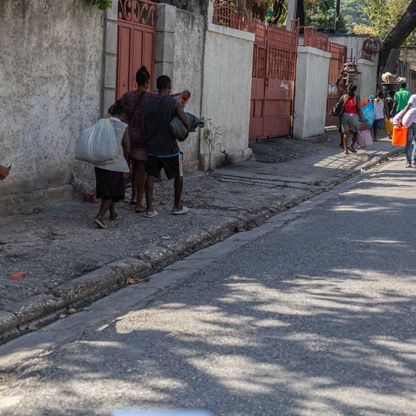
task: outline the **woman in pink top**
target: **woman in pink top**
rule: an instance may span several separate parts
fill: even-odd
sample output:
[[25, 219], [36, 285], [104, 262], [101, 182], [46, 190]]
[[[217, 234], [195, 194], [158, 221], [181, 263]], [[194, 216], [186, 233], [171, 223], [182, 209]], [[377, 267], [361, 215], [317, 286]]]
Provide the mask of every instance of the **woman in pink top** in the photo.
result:
[[[357, 141], [357, 134], [361, 127], [362, 117], [360, 106], [360, 100], [358, 95], [356, 95], [357, 86], [350, 84], [347, 89], [347, 93], [339, 100], [343, 102], [343, 113], [341, 119], [341, 123], [343, 135], [343, 142], [344, 150], [345, 154], [349, 154], [349, 150], [355, 153], [354, 145]], [[350, 130], [352, 133], [352, 142], [350, 147], [348, 146], [349, 140]]]
[[[150, 98], [152, 94], [148, 91], [150, 80], [150, 75], [146, 67], [142, 66], [136, 73], [136, 77], [137, 89], [126, 93], [121, 97], [119, 101], [126, 109], [129, 136], [131, 149], [130, 153], [130, 157], [132, 164], [132, 197], [131, 204], [135, 206], [135, 212], [140, 213], [145, 211], [143, 204], [145, 182], [146, 178], [145, 168], [147, 160], [147, 151], [144, 138], [144, 114], [143, 110], [147, 102]], [[113, 105], [108, 111], [111, 115]]]

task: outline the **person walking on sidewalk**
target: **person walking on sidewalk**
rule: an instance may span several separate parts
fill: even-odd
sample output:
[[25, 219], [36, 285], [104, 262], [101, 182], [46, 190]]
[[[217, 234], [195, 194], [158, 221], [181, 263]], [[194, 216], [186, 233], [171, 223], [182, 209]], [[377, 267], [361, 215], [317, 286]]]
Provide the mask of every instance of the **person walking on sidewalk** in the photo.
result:
[[380, 132], [383, 128], [385, 117], [385, 105], [383, 97], [383, 92], [380, 90], [378, 90], [376, 96], [373, 100], [374, 111], [375, 113], [375, 119], [373, 125], [374, 141], [377, 142], [379, 138], [380, 134]]
[[153, 205], [153, 196], [154, 182], [155, 178], [159, 177], [162, 167], [165, 172], [168, 179], [174, 179], [174, 188], [175, 192], [174, 203], [172, 214], [180, 215], [185, 213], [189, 210], [182, 205], [181, 199], [183, 186], [182, 156], [176, 139], [170, 132], [169, 125], [175, 115], [179, 117], [186, 127], [190, 129], [190, 122], [188, 117], [184, 111], [183, 106], [179, 101], [169, 95], [171, 91], [171, 79], [165, 75], [161, 75], [157, 80], [158, 95], [150, 99], [144, 109], [145, 121], [145, 130], [146, 144], [148, 151], [148, 159], [146, 167], [147, 176], [145, 189], [146, 191], [146, 210], [145, 217], [151, 218], [158, 214]]
[[[358, 95], [356, 95], [357, 86], [350, 83], [347, 89], [347, 94], [341, 97], [340, 101], [342, 100], [344, 104], [343, 107], [343, 113], [341, 119], [341, 123], [343, 134], [343, 140], [344, 150], [345, 154], [349, 154], [349, 150], [355, 153], [356, 151], [354, 146], [357, 141], [357, 134], [361, 127], [360, 119], [362, 121], [362, 116], [360, 106], [360, 99]], [[349, 140], [350, 131], [352, 131], [352, 142], [350, 147], [348, 146]]]
[[[416, 122], [413, 122], [410, 127], [408, 127], [407, 131], [406, 154], [406, 168], [416, 167]], [[404, 109], [405, 110], [401, 118], [403, 118], [406, 113], [412, 108], [416, 108], [416, 93], [410, 96], [407, 104]], [[399, 119], [399, 124], [401, 124], [401, 119]]]
[[[149, 86], [150, 75], [146, 67], [142, 66], [136, 73], [136, 79], [137, 89], [126, 93], [121, 97], [119, 101], [126, 109], [128, 128], [130, 140], [130, 155], [132, 166], [132, 195], [131, 204], [135, 206], [135, 212], [140, 213], [145, 211], [143, 204], [145, 182], [146, 178], [145, 168], [147, 159], [147, 151], [145, 146], [143, 130], [144, 126], [144, 115], [143, 110], [146, 103], [151, 96], [151, 92], [148, 92]], [[111, 106], [108, 113], [112, 114], [112, 108]]]
[[407, 85], [405, 81], [401, 85], [400, 89], [394, 95], [394, 100], [393, 109], [390, 115], [390, 117], [394, 117], [396, 114], [405, 109], [407, 104], [408, 104], [411, 94], [407, 89]]
[[130, 141], [128, 133], [127, 124], [123, 121], [127, 120], [126, 109], [120, 102], [116, 102], [112, 107], [112, 116], [110, 119], [111, 124], [114, 129], [115, 135], [119, 145], [119, 152], [117, 160], [114, 162], [101, 165], [95, 165], [96, 187], [96, 197], [101, 200], [101, 205], [98, 213], [94, 220], [98, 228], [107, 228], [104, 222], [104, 217], [108, 210], [110, 213], [110, 220], [115, 220], [118, 216], [115, 211], [115, 203], [124, 199], [125, 191], [124, 174], [129, 172], [129, 167], [127, 161], [129, 157], [130, 145]]
[[9, 174], [10, 170], [10, 166], [6, 167], [7, 166], [0, 165], [0, 180], [4, 180]]

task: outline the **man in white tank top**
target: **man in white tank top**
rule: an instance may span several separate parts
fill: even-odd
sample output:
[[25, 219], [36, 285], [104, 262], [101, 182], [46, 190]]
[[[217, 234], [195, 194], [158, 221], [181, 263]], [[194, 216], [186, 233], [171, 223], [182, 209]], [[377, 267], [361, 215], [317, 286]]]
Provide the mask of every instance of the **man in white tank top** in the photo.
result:
[[374, 140], [374, 141], [378, 141], [381, 131], [383, 128], [385, 116], [385, 106], [383, 97], [383, 93], [380, 89], [379, 91], [378, 89], [376, 98], [373, 101], [374, 108], [375, 114], [375, 120], [373, 124]]

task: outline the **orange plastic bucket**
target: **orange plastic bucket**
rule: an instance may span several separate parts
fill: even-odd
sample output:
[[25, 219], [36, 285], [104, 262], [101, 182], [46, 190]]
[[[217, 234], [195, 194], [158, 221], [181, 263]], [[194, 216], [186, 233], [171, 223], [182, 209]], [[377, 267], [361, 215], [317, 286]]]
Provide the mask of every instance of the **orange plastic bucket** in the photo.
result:
[[394, 126], [393, 130], [392, 143], [393, 146], [397, 146], [401, 147], [406, 146], [407, 140], [407, 128], [402, 126]]

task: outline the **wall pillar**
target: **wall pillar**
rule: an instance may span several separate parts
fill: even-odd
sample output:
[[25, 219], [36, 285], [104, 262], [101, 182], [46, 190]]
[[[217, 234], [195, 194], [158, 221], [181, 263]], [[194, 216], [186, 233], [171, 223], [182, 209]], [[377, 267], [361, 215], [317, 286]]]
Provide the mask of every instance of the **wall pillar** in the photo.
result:
[[377, 59], [375, 59], [375, 62], [364, 59], [358, 59], [358, 70], [360, 73], [359, 78], [358, 93], [361, 99], [363, 99], [371, 95], [375, 95], [377, 86]]
[[325, 125], [327, 102], [329, 67], [331, 55], [330, 53], [315, 48], [303, 46], [298, 46], [298, 56], [296, 80], [295, 112], [294, 125], [294, 137], [299, 138], [306, 138], [323, 134], [325, 131]]
[[[249, 147], [250, 101], [251, 97], [253, 53], [255, 37], [253, 33], [217, 25], [212, 23], [213, 7], [213, 1], [210, 0], [207, 16], [207, 24], [205, 36], [203, 79], [202, 114], [221, 132], [213, 158], [213, 166], [221, 166], [225, 161], [236, 163], [248, 159], [253, 151]], [[208, 166], [209, 152], [205, 141], [201, 139], [200, 156], [200, 167], [205, 170]]]
[[118, 0], [112, 0], [112, 8], [106, 11], [105, 22], [104, 56], [103, 75], [103, 81], [102, 107], [101, 112], [104, 117], [107, 113], [107, 109], [115, 102], [116, 98], [117, 65], [118, 33], [117, 21], [118, 13]]
[[174, 70], [175, 38], [176, 15], [177, 11], [176, 7], [168, 4], [157, 4], [157, 25], [156, 40], [155, 63], [155, 82], [159, 75], [168, 75], [173, 80]]

